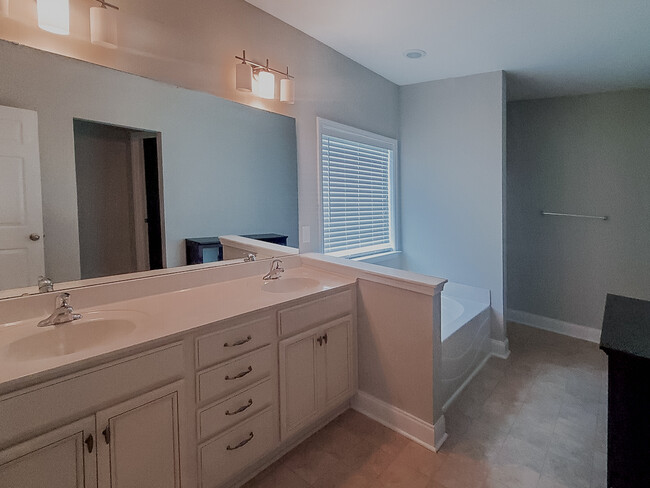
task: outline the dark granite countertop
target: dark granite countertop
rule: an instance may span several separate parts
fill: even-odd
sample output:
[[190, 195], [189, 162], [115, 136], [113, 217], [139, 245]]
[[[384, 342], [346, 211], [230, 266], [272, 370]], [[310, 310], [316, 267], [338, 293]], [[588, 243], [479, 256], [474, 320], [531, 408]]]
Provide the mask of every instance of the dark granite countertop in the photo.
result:
[[605, 352], [614, 351], [628, 354], [639, 357], [650, 359], [650, 301], [609, 294], [607, 296], [600, 342], [600, 346]]

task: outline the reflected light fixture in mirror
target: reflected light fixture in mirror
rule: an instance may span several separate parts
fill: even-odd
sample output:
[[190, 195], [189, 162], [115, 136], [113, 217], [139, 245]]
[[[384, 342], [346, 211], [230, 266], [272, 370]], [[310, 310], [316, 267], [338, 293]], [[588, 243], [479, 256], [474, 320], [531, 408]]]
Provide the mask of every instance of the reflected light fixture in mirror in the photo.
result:
[[55, 34], [64, 35], [69, 35], [70, 14], [69, 9], [69, 0], [37, 0], [37, 6], [38, 22], [39, 28]]
[[236, 88], [238, 91], [251, 92], [253, 89], [253, 70], [251, 65], [246, 63], [245, 56], [245, 50], [243, 53], [243, 60], [241, 64], [237, 64], [236, 69]]
[[96, 0], [102, 5], [90, 8], [90, 23], [91, 43], [97, 45], [114, 49], [118, 47], [117, 42], [117, 11], [119, 8], [102, 0]]
[[275, 99], [275, 76], [270, 71], [262, 70], [257, 75], [258, 87], [257, 95], [262, 98], [267, 99]]
[[257, 96], [266, 99], [276, 99], [275, 80], [274, 72], [283, 77], [280, 82], [280, 101], [291, 104], [293, 104], [295, 99], [295, 86], [294, 77], [290, 75], [288, 66], [285, 73], [269, 67], [269, 59], [266, 60], [266, 65], [259, 64], [246, 58], [246, 54], [244, 50], [242, 56], [235, 56], [235, 58], [243, 62], [236, 66], [236, 90], [251, 92]]
[[294, 104], [295, 100], [295, 83], [293, 79], [289, 78], [288, 67], [287, 68], [286, 78], [282, 78], [280, 84], [280, 101], [285, 103]]
[[0, 17], [8, 17], [9, 15], [9, 0], [0, 0]]

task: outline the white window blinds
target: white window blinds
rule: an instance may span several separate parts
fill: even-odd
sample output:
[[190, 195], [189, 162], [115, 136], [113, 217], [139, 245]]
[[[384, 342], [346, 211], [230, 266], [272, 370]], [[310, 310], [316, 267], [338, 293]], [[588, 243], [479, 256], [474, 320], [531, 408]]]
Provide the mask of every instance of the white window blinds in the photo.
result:
[[321, 129], [321, 164], [324, 253], [346, 257], [356, 257], [395, 250], [393, 195], [393, 178], [394, 148], [364, 143], [342, 137], [334, 136]]

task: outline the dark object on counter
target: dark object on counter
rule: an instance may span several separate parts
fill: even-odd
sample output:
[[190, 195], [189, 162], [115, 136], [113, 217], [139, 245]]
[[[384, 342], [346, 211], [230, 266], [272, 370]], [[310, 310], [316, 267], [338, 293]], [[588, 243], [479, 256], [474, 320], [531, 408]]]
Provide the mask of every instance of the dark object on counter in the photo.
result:
[[[199, 264], [203, 264], [203, 250], [214, 248], [218, 251], [217, 261], [223, 261], [223, 249], [218, 237], [206, 237], [204, 238], [196, 238], [186, 239], [186, 259], [188, 265]], [[240, 236], [281, 245], [287, 245], [288, 236], [271, 233], [263, 234], [244, 235]]]
[[608, 294], [607, 296], [600, 343], [600, 347], [608, 354], [608, 439], [607, 484], [608, 488], [650, 488], [650, 302], [643, 300]]

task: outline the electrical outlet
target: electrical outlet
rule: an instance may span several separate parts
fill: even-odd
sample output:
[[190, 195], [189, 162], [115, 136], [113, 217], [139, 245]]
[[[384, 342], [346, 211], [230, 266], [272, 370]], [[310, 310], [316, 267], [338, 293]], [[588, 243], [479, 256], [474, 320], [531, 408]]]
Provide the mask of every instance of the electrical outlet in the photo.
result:
[[303, 226], [302, 227], [302, 242], [303, 244], [307, 244], [311, 242], [310, 230], [310, 226], [309, 225], [305, 225]]

